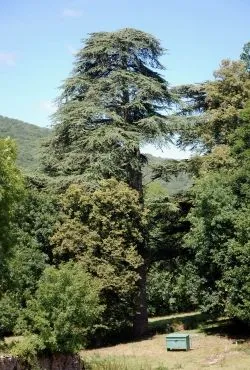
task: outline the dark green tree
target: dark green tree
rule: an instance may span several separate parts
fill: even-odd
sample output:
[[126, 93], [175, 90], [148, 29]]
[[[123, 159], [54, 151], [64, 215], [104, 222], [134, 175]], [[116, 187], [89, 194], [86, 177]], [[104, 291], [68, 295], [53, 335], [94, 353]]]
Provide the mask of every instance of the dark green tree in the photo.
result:
[[15, 143], [9, 139], [0, 139], [0, 239], [0, 335], [6, 334], [11, 332], [22, 307], [25, 303], [26, 298], [35, 291], [36, 286], [36, 282], [39, 278], [45, 264], [44, 257], [40, 251], [34, 239], [27, 233], [19, 227], [17, 222], [18, 216], [18, 207], [24, 201], [26, 194], [24, 187], [24, 180], [15, 164], [16, 156]]
[[62, 92], [59, 102], [59, 108], [55, 116], [54, 135], [49, 144], [49, 158], [46, 157], [45, 170], [52, 175], [61, 174], [74, 174], [94, 178], [108, 178], [112, 176], [124, 180], [137, 190], [141, 191], [141, 167], [143, 160], [140, 150], [140, 145], [145, 141], [156, 141], [167, 137], [168, 130], [166, 118], [164, 114], [171, 101], [166, 82], [155, 69], [164, 69], [158, 59], [164, 52], [158, 41], [152, 36], [143, 32], [132, 29], [124, 29], [117, 32], [106, 32], [94, 33], [86, 40], [85, 45], [77, 54], [74, 69], [71, 77], [66, 80], [62, 87]]
[[53, 234], [54, 226], [58, 217], [59, 201], [57, 192], [45, 177], [41, 176], [26, 176], [26, 193], [24, 198], [19, 203], [15, 213], [15, 224], [17, 228], [21, 230], [35, 240], [41, 252], [43, 252], [47, 257], [47, 261], [51, 263], [53, 258], [52, 254], [52, 250], [49, 239]]
[[2, 284], [0, 298], [0, 336], [13, 333], [13, 330], [22, 308], [25, 307], [27, 300], [34, 294], [37, 287], [37, 283], [45, 267], [45, 256], [39, 249], [37, 242], [27, 233], [13, 223], [11, 224], [12, 238], [12, 243], [11, 248], [5, 261], [5, 266], [4, 283]]
[[119, 337], [122, 331], [130, 334], [137, 308], [138, 292], [137, 284], [140, 277], [138, 271], [139, 267], [144, 263], [139, 247], [144, 248], [144, 242], [143, 231], [146, 225], [145, 215], [139, 200], [138, 193], [126, 184], [113, 179], [99, 181], [93, 189], [86, 184], [72, 184], [62, 197], [62, 209], [61, 222], [57, 224], [55, 233], [51, 239], [55, 260], [72, 260], [81, 261], [82, 266], [90, 273], [100, 281], [102, 302], [104, 302], [106, 308], [103, 314], [102, 325], [98, 335], [100, 342], [113, 336]]
[[[249, 309], [250, 296], [249, 281], [249, 234], [250, 174], [249, 170], [250, 166], [250, 107], [248, 102], [243, 107], [239, 104], [238, 110], [234, 107], [233, 112], [235, 117], [224, 136], [227, 140], [227, 145], [216, 145], [209, 154], [199, 159], [198, 172], [198, 177], [192, 190], [193, 198], [193, 207], [188, 217], [191, 223], [191, 230], [186, 239], [186, 244], [195, 251], [195, 263], [198, 268], [201, 283], [200, 290], [200, 300], [203, 310], [216, 314], [226, 313], [232, 317], [236, 317], [248, 323], [250, 322]], [[231, 92], [223, 98], [228, 102], [234, 97]], [[220, 117], [223, 107], [219, 106], [215, 116]], [[232, 81], [229, 79], [223, 83], [228, 83], [228, 90]], [[235, 102], [241, 100], [235, 93]], [[226, 109], [224, 118], [228, 118]], [[249, 81], [246, 81], [248, 87]]]
[[[82, 179], [94, 180], [113, 177], [126, 182], [140, 193], [142, 200], [142, 167], [145, 160], [139, 149], [144, 142], [164, 142], [169, 139], [171, 132], [167, 124], [166, 113], [172, 101], [166, 81], [157, 71], [164, 69], [159, 60], [164, 51], [157, 39], [149, 34], [133, 29], [126, 28], [116, 32], [106, 32], [92, 33], [76, 56], [75, 66], [72, 75], [63, 83], [61, 96], [58, 101], [59, 108], [54, 117], [54, 135], [47, 145], [46, 152], [49, 154], [44, 157], [44, 171], [52, 176], [69, 175], [73, 176], [72, 182]], [[135, 335], [145, 332], [147, 325], [147, 310], [144, 298], [146, 267], [145, 263], [140, 269], [139, 292], [138, 308], [135, 323]], [[147, 251], [146, 242], [141, 250], [141, 256], [145, 259]]]
[[192, 249], [184, 246], [184, 238], [190, 228], [190, 224], [187, 218], [191, 205], [190, 195], [184, 193], [180, 193], [170, 197], [163, 193], [163, 189], [159, 192], [159, 185], [146, 190], [146, 205], [149, 210], [148, 215], [149, 242], [151, 262], [149, 272], [147, 276], [147, 287], [149, 311], [151, 315], [165, 315], [171, 312], [176, 312], [191, 311], [197, 307], [197, 292], [199, 285], [199, 281], [194, 262], [194, 253]]
[[[181, 103], [179, 114], [187, 118], [179, 133], [179, 144], [184, 147], [191, 146], [197, 154], [203, 152], [203, 156], [197, 155], [189, 160], [173, 163], [174, 169], [184, 171], [190, 171], [194, 176], [193, 180], [195, 184], [191, 191], [193, 205], [187, 219], [191, 224], [191, 228], [186, 237], [186, 246], [194, 253], [194, 264], [198, 272], [198, 296], [202, 309], [211, 313], [218, 314], [225, 313], [249, 322], [249, 279], [246, 278], [249, 264], [249, 227], [249, 192], [249, 121], [250, 77], [245, 64], [241, 61], [235, 61], [223, 60], [219, 69], [214, 74], [215, 79], [198, 85], [181, 86], [174, 89], [175, 93], [179, 94]], [[158, 167], [156, 177], [166, 178], [171, 168], [168, 162]], [[158, 285], [151, 293], [158, 295]], [[246, 47], [245, 52], [249, 53]]]

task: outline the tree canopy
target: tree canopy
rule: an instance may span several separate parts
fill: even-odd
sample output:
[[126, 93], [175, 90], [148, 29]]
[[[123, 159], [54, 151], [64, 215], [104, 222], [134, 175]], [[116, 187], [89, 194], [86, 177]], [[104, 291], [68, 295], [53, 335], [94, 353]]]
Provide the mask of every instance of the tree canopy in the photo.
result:
[[143, 142], [154, 142], [160, 140], [167, 140], [169, 132], [165, 114], [172, 100], [166, 81], [156, 70], [165, 69], [158, 60], [164, 51], [158, 40], [149, 34], [136, 30], [127, 28], [116, 32], [106, 32], [92, 33], [76, 56], [75, 65], [71, 76], [64, 82], [59, 100], [59, 108], [54, 118], [54, 136], [48, 145], [50, 154], [49, 159], [46, 155], [45, 170], [52, 175], [72, 173], [98, 178], [108, 178], [113, 176], [126, 182], [137, 189], [141, 186], [137, 181], [140, 176], [143, 157], [138, 149]]

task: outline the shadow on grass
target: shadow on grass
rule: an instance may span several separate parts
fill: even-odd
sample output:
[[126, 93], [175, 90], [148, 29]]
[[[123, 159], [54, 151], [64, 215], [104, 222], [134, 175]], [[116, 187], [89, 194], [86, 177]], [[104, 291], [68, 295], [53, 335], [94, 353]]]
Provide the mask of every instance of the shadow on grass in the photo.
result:
[[237, 320], [233, 320], [225, 319], [223, 320], [219, 320], [208, 323], [202, 327], [202, 332], [203, 332], [208, 335], [217, 335], [225, 337], [232, 339], [234, 339], [237, 341], [242, 339], [243, 341], [245, 340], [249, 340], [250, 338], [250, 326], [247, 325]]
[[219, 318], [215, 319], [207, 314], [203, 313], [191, 313], [187, 314], [179, 315], [168, 317], [152, 319], [149, 323], [149, 336], [156, 334], [156, 333], [161, 334], [182, 331], [198, 329], [205, 334], [210, 335], [217, 335], [237, 340], [250, 340], [250, 326], [243, 323], [238, 320], [234, 320], [226, 318]]
[[115, 338], [100, 345], [91, 346], [90, 348], [105, 347], [111, 347], [118, 343], [124, 343], [139, 342], [146, 339], [150, 339], [156, 334], [166, 334], [174, 332], [180, 332], [198, 329], [201, 332], [207, 335], [217, 335], [227, 337], [231, 339], [246, 341], [250, 339], [250, 328], [243, 324], [237, 321], [230, 320], [226, 318], [222, 318], [212, 319], [210, 315], [198, 312], [196, 313], [187, 313], [168, 316], [155, 318], [151, 318], [149, 321], [149, 328], [147, 334], [146, 334], [139, 338], [135, 338], [131, 335], [124, 336], [123, 338]]
[[107, 340], [97, 343], [93, 343], [88, 347], [91, 349], [101, 347], [112, 347], [118, 343], [122, 343], [124, 344], [134, 342], [139, 342], [143, 341], [147, 339], [151, 339], [155, 334], [166, 334], [179, 331], [196, 329], [206, 322], [208, 317], [204, 314], [191, 312], [193, 313], [187, 313], [149, 319], [149, 325], [147, 333], [140, 337], [136, 339], [132, 334], [132, 330], [127, 332], [123, 337], [104, 338]]
[[149, 335], [168, 333], [179, 331], [196, 329], [203, 325], [207, 322], [209, 318], [206, 314], [200, 313], [189, 313], [191, 314], [186, 314], [168, 317], [161, 318], [157, 319], [154, 319], [149, 322]]

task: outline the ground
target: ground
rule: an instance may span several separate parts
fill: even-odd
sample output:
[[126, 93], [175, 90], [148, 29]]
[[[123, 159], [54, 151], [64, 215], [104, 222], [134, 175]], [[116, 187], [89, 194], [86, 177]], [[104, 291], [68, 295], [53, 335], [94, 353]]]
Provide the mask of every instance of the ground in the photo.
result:
[[[193, 370], [204, 370], [208, 369], [215, 370], [250, 370], [250, 335], [249, 328], [244, 325], [233, 322], [225, 318], [221, 318], [218, 320], [212, 320], [205, 316], [199, 313], [190, 313], [150, 319], [149, 325], [150, 333], [147, 338], [131, 342], [118, 344], [113, 346], [81, 351], [80, 355], [84, 361], [86, 370], [174, 370], [178, 369]], [[191, 351], [167, 351], [165, 345], [166, 333], [175, 332], [190, 334], [191, 342]], [[7, 337], [4, 342], [9, 343], [22, 339], [22, 337]]]
[[[140, 341], [120, 344], [111, 347], [82, 351], [81, 355], [83, 359], [91, 364], [91, 370], [134, 370], [149, 370], [153, 369], [164, 370], [184, 369], [189, 370], [211, 369], [250, 370], [250, 344], [248, 336], [237, 333], [237, 329], [230, 327], [227, 320], [222, 319], [216, 323], [209, 323], [201, 325], [199, 322], [200, 314], [193, 314], [153, 319], [150, 324], [151, 328], [161, 327], [165, 321], [165, 328], [175, 327], [177, 332], [190, 334], [191, 340], [191, 351], [166, 351], [165, 344], [165, 340], [166, 334], [154, 334]], [[199, 328], [185, 330], [187, 325], [189, 327], [191, 322], [195, 322]]]

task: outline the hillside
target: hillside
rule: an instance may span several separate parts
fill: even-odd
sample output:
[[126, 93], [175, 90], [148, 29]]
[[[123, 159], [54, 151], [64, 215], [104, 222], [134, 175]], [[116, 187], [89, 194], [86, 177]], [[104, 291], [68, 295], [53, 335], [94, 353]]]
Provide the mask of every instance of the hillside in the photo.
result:
[[[164, 188], [167, 189], [167, 193], [170, 195], [173, 195], [180, 192], [185, 191], [191, 187], [192, 183], [190, 176], [186, 173], [180, 173], [176, 176], [172, 176], [170, 181], [169, 182], [165, 182], [165, 181], [161, 179], [157, 179], [153, 181], [153, 182], [158, 184], [159, 186]], [[144, 185], [150, 184], [148, 186], [152, 185], [153, 168], [154, 167], [158, 165], [162, 165], [162, 164], [169, 159], [167, 159], [160, 157], [156, 157], [150, 154], [147, 154], [148, 163], [147, 164], [144, 168], [143, 173], [143, 181]]]
[[40, 144], [43, 139], [49, 136], [50, 129], [45, 128], [41, 127], [18, 120], [6, 117], [0, 116], [0, 137], [10, 137], [16, 140], [18, 151], [18, 156], [17, 161], [18, 165], [24, 169], [29, 171], [34, 170], [38, 167], [39, 161]]
[[[10, 137], [16, 140], [18, 151], [17, 164], [23, 169], [28, 172], [36, 170], [39, 165], [39, 157], [41, 141], [49, 136], [50, 132], [48, 128], [41, 127], [18, 120], [6, 117], [0, 116], [0, 137]], [[164, 188], [166, 188], [168, 193], [171, 195], [187, 189], [190, 185], [190, 180], [187, 174], [181, 174], [176, 177], [174, 177], [167, 183], [162, 180], [155, 180], [155, 182], [160, 184]], [[162, 163], [165, 159], [147, 154], [148, 162], [144, 169], [143, 178], [144, 185], [151, 183], [152, 173], [152, 166]]]

